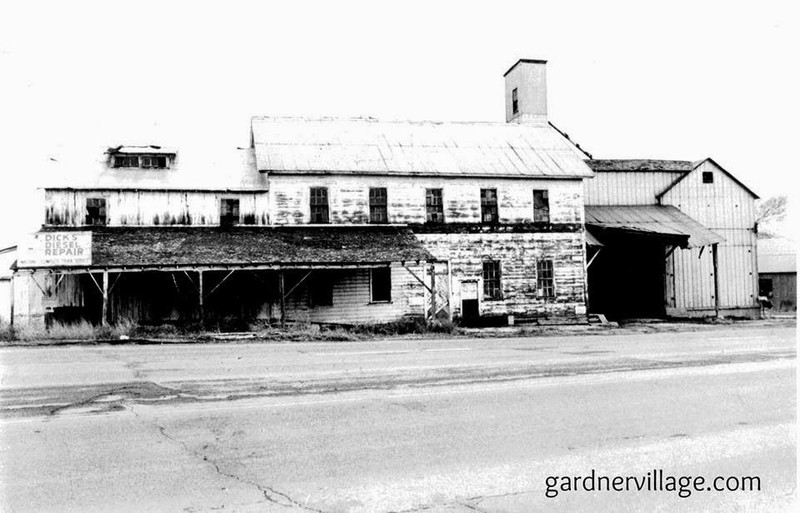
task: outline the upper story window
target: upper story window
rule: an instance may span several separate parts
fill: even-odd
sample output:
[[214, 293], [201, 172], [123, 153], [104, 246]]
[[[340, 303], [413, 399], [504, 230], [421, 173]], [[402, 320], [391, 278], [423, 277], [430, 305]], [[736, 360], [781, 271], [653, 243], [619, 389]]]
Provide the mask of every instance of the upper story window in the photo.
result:
[[387, 188], [369, 188], [369, 207], [370, 211], [369, 222], [375, 224], [379, 224], [388, 223], [388, 211]]
[[426, 222], [431, 223], [443, 223], [444, 219], [443, 198], [442, 189], [426, 189]]
[[515, 87], [512, 91], [512, 114], [517, 114], [518, 112], [518, 91]]
[[113, 165], [116, 168], [134, 168], [157, 169], [165, 169], [169, 167], [169, 158], [165, 155], [135, 155], [125, 154], [123, 155], [115, 155]]
[[708, 171], [704, 171], [702, 174], [702, 183], [707, 184], [713, 184], [714, 182], [714, 176], [713, 172]]
[[483, 261], [483, 275], [484, 299], [502, 299], [501, 274], [500, 262], [496, 260]]
[[107, 223], [106, 198], [86, 198], [86, 211], [85, 224], [91, 226], [105, 226]]
[[548, 190], [533, 190], [533, 219], [534, 223], [550, 223], [550, 218], [549, 195]]
[[239, 199], [220, 199], [220, 226], [231, 226], [238, 225], [240, 218]]
[[310, 190], [310, 222], [313, 224], [325, 224], [329, 223], [328, 189], [324, 187], [312, 187]]
[[537, 261], [537, 289], [539, 297], [550, 298], [556, 297], [555, 296], [553, 262], [552, 260], [543, 259]]
[[481, 221], [484, 223], [498, 223], [499, 221], [497, 198], [497, 189], [481, 189]]

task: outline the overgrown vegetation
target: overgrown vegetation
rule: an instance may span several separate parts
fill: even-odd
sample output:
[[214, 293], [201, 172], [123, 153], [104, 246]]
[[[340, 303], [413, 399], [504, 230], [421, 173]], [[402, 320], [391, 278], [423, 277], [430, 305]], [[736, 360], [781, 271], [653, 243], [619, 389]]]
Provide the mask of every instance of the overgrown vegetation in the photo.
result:
[[216, 340], [224, 334], [233, 339], [238, 334], [259, 340], [278, 341], [353, 341], [373, 339], [379, 337], [405, 335], [451, 334], [458, 331], [457, 325], [449, 321], [437, 321], [430, 323], [419, 317], [410, 317], [388, 323], [339, 326], [335, 325], [319, 325], [308, 323], [290, 323], [284, 329], [268, 321], [221, 321], [208, 323], [204, 326], [197, 322], [151, 326], [138, 324], [129, 320], [122, 320], [113, 325], [97, 326], [85, 321], [70, 324], [54, 323], [48, 328], [0, 326], [0, 341], [10, 342], [67, 341], [105, 341], [125, 339], [159, 339]]

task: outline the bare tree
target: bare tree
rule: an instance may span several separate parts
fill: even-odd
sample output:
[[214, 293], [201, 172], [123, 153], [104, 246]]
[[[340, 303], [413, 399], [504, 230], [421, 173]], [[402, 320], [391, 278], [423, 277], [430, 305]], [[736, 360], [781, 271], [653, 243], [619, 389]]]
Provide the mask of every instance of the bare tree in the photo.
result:
[[786, 216], [787, 204], [787, 196], [783, 195], [779, 195], [758, 201], [756, 208], [756, 221], [759, 228], [759, 238], [771, 238], [776, 236], [773, 230], [775, 224], [782, 222]]

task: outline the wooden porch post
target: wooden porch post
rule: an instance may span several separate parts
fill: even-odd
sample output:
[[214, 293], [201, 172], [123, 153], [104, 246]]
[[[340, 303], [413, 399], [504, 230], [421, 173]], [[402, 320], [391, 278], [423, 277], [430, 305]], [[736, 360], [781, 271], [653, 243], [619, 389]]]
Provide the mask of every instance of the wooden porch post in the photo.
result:
[[203, 271], [198, 271], [198, 286], [199, 308], [199, 312], [200, 320], [201, 324], [204, 323], [205, 318], [204, 305], [204, 292]]
[[720, 306], [719, 287], [718, 264], [718, 244], [714, 243], [716, 244], [712, 244], [712, 256], [714, 279], [714, 293], [715, 311], [715, 315], [718, 319], [720, 314]]
[[284, 272], [282, 269], [279, 273], [279, 284], [280, 306], [280, 318], [281, 328], [285, 328], [286, 311], [285, 308], [285, 285]]
[[102, 327], [107, 325], [108, 301], [108, 284], [109, 278], [108, 271], [103, 271], [102, 309], [102, 314], [101, 323]]
[[431, 313], [430, 320], [435, 322], [436, 316], [436, 270], [435, 263], [430, 265], [431, 275]]

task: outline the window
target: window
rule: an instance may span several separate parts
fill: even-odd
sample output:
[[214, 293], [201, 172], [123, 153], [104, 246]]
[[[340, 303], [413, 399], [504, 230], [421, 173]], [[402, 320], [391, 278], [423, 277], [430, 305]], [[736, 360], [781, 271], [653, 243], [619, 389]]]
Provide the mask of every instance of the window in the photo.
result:
[[319, 274], [313, 275], [309, 282], [308, 293], [309, 306], [313, 307], [324, 306], [333, 306], [333, 279], [328, 273], [320, 272]]
[[500, 262], [495, 260], [483, 261], [483, 275], [484, 297], [486, 299], [502, 299], [501, 278]]
[[106, 200], [105, 198], [86, 198], [86, 213], [85, 224], [92, 226], [105, 226], [107, 223]]
[[443, 198], [442, 189], [426, 189], [426, 222], [431, 223], [440, 223], [444, 222]]
[[375, 224], [382, 224], [388, 222], [387, 199], [387, 188], [369, 188], [369, 203], [370, 213], [369, 222]]
[[239, 224], [239, 199], [220, 199], [220, 226], [233, 226]]
[[371, 300], [373, 302], [387, 302], [391, 301], [391, 269], [388, 267], [384, 267], [380, 268], [375, 268], [370, 270], [370, 278]]
[[555, 297], [553, 270], [553, 264], [552, 260], [537, 260], [537, 289], [539, 297], [550, 298]]
[[129, 167], [139, 167], [139, 163], [138, 156], [120, 155], [114, 157], [114, 168]]
[[534, 223], [550, 223], [549, 206], [549, 194], [548, 190], [533, 190], [533, 219]]
[[714, 182], [714, 176], [713, 172], [710, 172], [706, 171], [702, 173], [702, 182], [705, 184], [713, 184]]
[[497, 193], [496, 189], [481, 189], [481, 222], [486, 223], [496, 223], [499, 221], [497, 201]]
[[517, 114], [518, 112], [518, 92], [516, 87], [512, 91], [512, 114]]
[[141, 156], [140, 162], [141, 168], [158, 168], [162, 169], [167, 167], [167, 160], [166, 156]]
[[313, 224], [325, 224], [329, 223], [328, 190], [324, 187], [312, 187], [310, 190], [310, 222]]
[[164, 169], [168, 167], [168, 157], [165, 155], [114, 155], [114, 168], [121, 168], [128, 167], [135, 168]]

